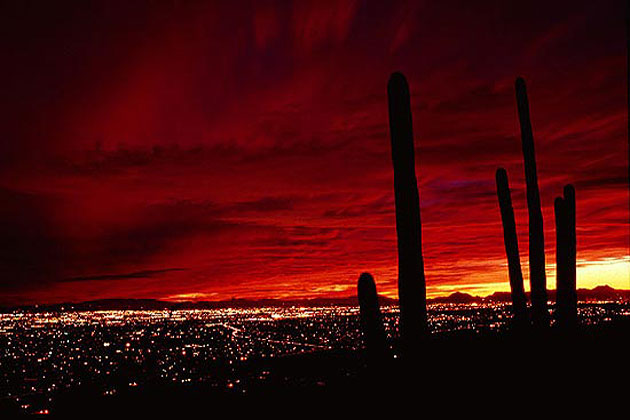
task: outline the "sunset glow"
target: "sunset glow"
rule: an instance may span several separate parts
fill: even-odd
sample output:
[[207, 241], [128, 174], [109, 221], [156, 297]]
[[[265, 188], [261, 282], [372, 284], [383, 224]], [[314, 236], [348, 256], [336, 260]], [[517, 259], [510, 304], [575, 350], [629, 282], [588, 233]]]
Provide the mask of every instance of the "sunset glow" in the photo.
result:
[[527, 209], [520, 139], [513, 84], [517, 75], [527, 78], [544, 218], [548, 289], [555, 289], [555, 239], [553, 201], [567, 182], [576, 185], [578, 289], [604, 285], [630, 289], [625, 32], [622, 1], [601, 8], [594, 1], [571, 5], [545, 1], [546, 13], [539, 13], [539, 2], [475, 5], [473, 20], [470, 2], [446, 9], [440, 2], [299, 1], [291, 2], [183, 2], [155, 2], [149, 9], [129, 2], [108, 2], [72, 9], [42, 3], [36, 19], [17, 11], [5, 28], [13, 42], [0, 73], [7, 86], [2, 105], [3, 139], [0, 145], [0, 231], [3, 260], [0, 269], [0, 305], [76, 301], [115, 297], [175, 300], [219, 300], [235, 298], [304, 298], [355, 295], [358, 275], [365, 270], [374, 274], [379, 293], [397, 298], [397, 265], [393, 181], [388, 126], [386, 84], [391, 71], [403, 70], [411, 87], [428, 297], [459, 291], [479, 295], [510, 290], [494, 176], [499, 165], [508, 170], [527, 289]]

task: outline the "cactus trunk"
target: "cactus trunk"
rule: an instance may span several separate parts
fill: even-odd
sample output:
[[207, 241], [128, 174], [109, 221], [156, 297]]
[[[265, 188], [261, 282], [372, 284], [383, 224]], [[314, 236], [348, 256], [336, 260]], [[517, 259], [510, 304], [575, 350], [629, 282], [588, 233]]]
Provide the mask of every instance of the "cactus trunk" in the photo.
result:
[[394, 181], [398, 254], [398, 285], [399, 293], [401, 338], [404, 346], [412, 346], [418, 343], [427, 332], [426, 290], [424, 268], [421, 244], [421, 227], [418, 189], [415, 169], [414, 146], [409, 88], [405, 77], [399, 73], [393, 73], [388, 84], [389, 115]]
[[556, 253], [556, 266], [557, 280], [556, 311], [559, 327], [564, 328], [571, 328], [575, 326], [577, 322], [576, 264], [575, 191], [572, 185], [567, 185], [564, 189], [564, 198], [557, 197], [555, 203], [557, 248]]
[[557, 197], [554, 202], [554, 206], [556, 233], [556, 319], [560, 325], [564, 324], [566, 320], [566, 304], [567, 266], [566, 262], [567, 250], [567, 233], [566, 229], [567, 225], [567, 214], [565, 200], [561, 197]]
[[512, 308], [514, 319], [514, 325], [519, 328], [525, 326], [528, 322], [526, 298], [523, 282], [515, 221], [508, 180], [507, 173], [503, 167], [496, 170], [496, 176], [497, 194], [500, 207], [503, 228], [505, 249], [507, 255], [512, 303]]
[[372, 276], [368, 273], [362, 273], [359, 278], [357, 287], [358, 289], [358, 297], [360, 308], [360, 313], [361, 325], [367, 350], [368, 358], [368, 362], [372, 363], [380, 361], [386, 354], [387, 349], [386, 345], [385, 334], [382, 322], [375, 282]]
[[577, 247], [576, 224], [576, 205], [575, 190], [573, 186], [569, 184], [564, 187], [564, 198], [567, 211], [567, 292], [569, 315], [568, 319], [571, 325], [577, 324], [577, 299], [576, 268]]
[[526, 181], [529, 223], [529, 264], [532, 310], [532, 322], [539, 327], [549, 326], [549, 315], [547, 305], [547, 300], [543, 222], [537, 175], [534, 144], [529, 111], [529, 106], [525, 82], [522, 78], [518, 78], [515, 84], [517, 104], [520, 124]]

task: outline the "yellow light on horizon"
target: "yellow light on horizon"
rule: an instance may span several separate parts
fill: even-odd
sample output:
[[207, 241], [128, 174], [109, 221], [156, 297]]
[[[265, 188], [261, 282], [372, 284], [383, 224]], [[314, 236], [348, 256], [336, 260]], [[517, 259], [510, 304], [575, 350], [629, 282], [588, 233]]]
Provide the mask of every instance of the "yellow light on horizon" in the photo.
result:
[[607, 285], [616, 289], [630, 289], [630, 256], [616, 259], [614, 258], [604, 259], [596, 261], [578, 261], [577, 274], [577, 288], [591, 288], [603, 285]]
[[[583, 260], [577, 260], [576, 287], [590, 289], [600, 286], [609, 286], [616, 289], [630, 290], [630, 255], [622, 258], [609, 258], [591, 261]], [[510, 288], [507, 272], [505, 272], [505, 281], [484, 281], [485, 274], [476, 274], [468, 277], [477, 280], [469, 283], [448, 283], [436, 285], [427, 285], [427, 298], [447, 296], [455, 292], [461, 292], [479, 296], [486, 296], [496, 292], [509, 292]], [[547, 289], [553, 291], [556, 287], [556, 276], [555, 263], [548, 261], [546, 269], [547, 275]], [[523, 264], [524, 287], [526, 291], [530, 291], [527, 268], [527, 264]], [[392, 297], [397, 297], [397, 290], [391, 290]], [[490, 273], [492, 277], [496, 279], [495, 273]]]

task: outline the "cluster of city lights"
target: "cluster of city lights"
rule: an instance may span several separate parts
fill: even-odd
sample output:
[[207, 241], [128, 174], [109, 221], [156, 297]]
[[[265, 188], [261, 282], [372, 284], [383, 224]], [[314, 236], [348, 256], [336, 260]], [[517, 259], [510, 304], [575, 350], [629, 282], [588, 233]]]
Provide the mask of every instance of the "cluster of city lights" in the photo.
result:
[[[0, 398], [9, 398], [19, 402], [23, 409], [32, 413], [47, 410], [56, 393], [88, 383], [101, 385], [104, 395], [114, 395], [123, 387], [137, 387], [156, 380], [183, 384], [204, 381], [213, 381], [232, 389], [238, 382], [237, 366], [253, 361], [310, 352], [336, 350], [353, 351], [362, 347], [358, 307], [330, 306], [326, 307], [276, 307], [241, 309], [189, 310], [119, 310], [41, 313], [20, 311], [0, 315]], [[433, 334], [463, 330], [485, 331], [500, 330], [506, 327], [510, 318], [510, 304], [435, 304], [429, 306], [429, 324]], [[581, 323], [592, 324], [608, 321], [616, 317], [630, 316], [629, 304], [611, 306], [593, 303], [579, 306]], [[398, 336], [398, 307], [383, 307], [382, 312], [387, 334], [392, 338]]]

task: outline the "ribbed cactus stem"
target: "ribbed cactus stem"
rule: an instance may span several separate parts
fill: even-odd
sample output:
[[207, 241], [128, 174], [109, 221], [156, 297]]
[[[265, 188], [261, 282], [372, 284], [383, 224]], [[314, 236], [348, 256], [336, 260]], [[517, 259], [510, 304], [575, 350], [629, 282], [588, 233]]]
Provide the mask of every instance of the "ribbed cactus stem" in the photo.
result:
[[568, 266], [567, 273], [568, 292], [570, 315], [570, 322], [577, 323], [577, 297], [576, 268], [577, 246], [576, 221], [576, 207], [575, 188], [570, 183], [564, 187], [564, 199], [566, 204], [567, 214], [567, 262]]
[[507, 172], [503, 167], [496, 170], [496, 178], [497, 194], [500, 207], [503, 228], [505, 249], [508, 262], [508, 268], [512, 302], [512, 308], [514, 319], [514, 325], [518, 327], [522, 327], [526, 325], [528, 321], [526, 297], [524, 289], [518, 244], [515, 220], [508, 180]]
[[395, 195], [397, 244], [398, 248], [398, 281], [400, 312], [400, 330], [403, 345], [412, 347], [417, 344], [427, 332], [426, 288], [421, 241], [421, 228], [419, 198], [415, 168], [414, 145], [409, 87], [405, 78], [401, 73], [392, 73], [388, 84], [389, 116]]
[[561, 197], [557, 197], [554, 202], [554, 207], [556, 234], [556, 318], [560, 326], [566, 322], [567, 310], [566, 288], [567, 284], [567, 214], [565, 200]]
[[370, 362], [377, 361], [386, 354], [386, 344], [384, 328], [382, 322], [376, 287], [373, 277], [368, 273], [362, 273], [359, 278], [358, 283], [358, 297], [360, 308], [360, 313], [361, 325], [369, 359]]
[[517, 103], [520, 125], [527, 192], [527, 196], [529, 223], [529, 264], [532, 310], [532, 320], [536, 326], [543, 327], [549, 325], [549, 316], [547, 302], [543, 221], [537, 177], [534, 143], [529, 111], [529, 106], [525, 82], [522, 78], [517, 78], [515, 85]]
[[575, 191], [573, 185], [566, 185], [564, 188], [564, 198], [557, 197], [555, 202], [556, 222], [557, 254], [556, 258], [557, 276], [557, 294], [556, 298], [557, 318], [560, 327], [565, 328], [573, 328], [577, 323], [577, 303], [576, 280], [576, 230]]

